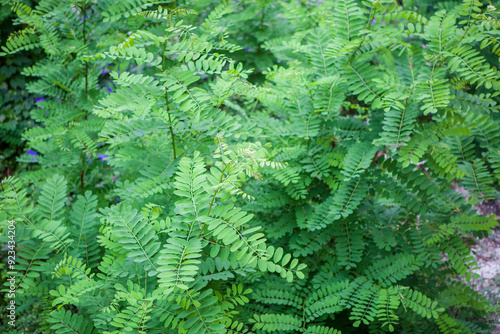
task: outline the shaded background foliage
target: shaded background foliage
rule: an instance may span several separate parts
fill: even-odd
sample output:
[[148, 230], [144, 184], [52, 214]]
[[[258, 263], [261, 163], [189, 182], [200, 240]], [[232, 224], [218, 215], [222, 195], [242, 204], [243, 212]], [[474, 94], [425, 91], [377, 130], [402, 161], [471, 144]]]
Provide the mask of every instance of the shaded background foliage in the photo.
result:
[[[0, 110], [2, 110], [0, 117], [0, 145], [1, 149], [0, 168], [1, 175], [12, 175], [17, 168], [16, 157], [22, 154], [24, 144], [21, 138], [23, 131], [28, 128], [34, 126], [34, 122], [29, 119], [29, 111], [34, 107], [35, 97], [29, 95], [25, 88], [26, 77], [21, 74], [22, 69], [32, 65], [41, 56], [38, 50], [31, 50], [12, 55], [5, 56], [0, 58]], [[19, 27], [13, 24], [15, 16], [7, 4], [2, 3], [0, 6], [0, 20], [1, 24], [0, 33], [0, 42], [3, 46], [10, 34], [15, 32]], [[29, 6], [37, 3], [35, 2], [28, 2]]]

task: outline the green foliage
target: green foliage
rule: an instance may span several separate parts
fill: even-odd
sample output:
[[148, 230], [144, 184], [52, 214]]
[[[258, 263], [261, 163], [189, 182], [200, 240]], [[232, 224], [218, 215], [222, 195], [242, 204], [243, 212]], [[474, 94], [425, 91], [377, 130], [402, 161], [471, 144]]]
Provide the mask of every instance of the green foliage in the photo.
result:
[[[314, 334], [407, 332], [444, 333], [487, 332], [495, 309], [466, 283], [476, 276], [477, 264], [469, 248], [471, 238], [485, 236], [498, 224], [496, 216], [479, 216], [472, 206], [499, 196], [500, 160], [498, 45], [499, 14], [494, 5], [475, 0], [459, 2], [397, 1], [204, 1], [157, 4], [138, 0], [81, 2], [43, 0], [34, 5], [24, 1], [2, 2], [1, 13], [8, 7], [20, 28], [2, 43], [2, 58], [35, 53], [34, 63], [22, 65], [28, 93], [45, 99], [26, 104], [32, 125], [11, 143], [27, 150], [17, 158], [24, 170], [2, 180], [0, 193], [1, 243], [10, 246], [8, 221], [15, 221], [16, 268], [15, 274], [19, 314], [38, 311], [36, 330], [58, 333], [310, 333]], [[451, 186], [465, 188], [467, 197], [456, 193]]]
[[[2, 150], [0, 157], [0, 169], [3, 175], [8, 176], [13, 175], [16, 169], [20, 167], [15, 158], [23, 152], [24, 144], [21, 138], [23, 131], [28, 127], [33, 126], [33, 121], [29, 119], [29, 111], [35, 108], [38, 99], [27, 92], [26, 85], [30, 80], [21, 74], [23, 68], [30, 66], [40, 58], [39, 53], [35, 50], [21, 51], [14, 55], [4, 55], [0, 64], [0, 110], [2, 110], [0, 117], [0, 146]], [[3, 46], [11, 34], [14, 39], [16, 34], [26, 34], [26, 31], [22, 30], [16, 33], [17, 27], [12, 24], [16, 16], [9, 6], [0, 2], [0, 44]]]

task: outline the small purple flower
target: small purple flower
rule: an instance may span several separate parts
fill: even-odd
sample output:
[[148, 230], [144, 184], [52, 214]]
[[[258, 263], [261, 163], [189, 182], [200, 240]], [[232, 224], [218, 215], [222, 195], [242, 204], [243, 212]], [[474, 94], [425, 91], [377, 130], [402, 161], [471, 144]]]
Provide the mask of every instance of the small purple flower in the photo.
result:
[[49, 111], [47, 109], [46, 115], [48, 116], [49, 115]]
[[376, 18], [374, 18], [371, 23], [371, 25], [373, 25], [377, 23], [377, 22]]
[[114, 183], [116, 181], [116, 177], [113, 177], [112, 180]]
[[248, 47], [244, 47], [243, 49], [244, 51], [248, 51], [251, 49]]
[[[38, 97], [40, 98], [35, 98], [35, 103], [38, 104], [39, 102], [43, 102], [45, 101], [44, 97]], [[41, 105], [41, 109], [44, 109], [43, 105], [42, 107]]]
[[90, 155], [87, 154], [87, 159], [85, 160], [89, 163], [91, 163], [92, 159], [91, 159]]
[[426, 62], [427, 67], [428, 66], [432, 66], [432, 63], [428, 62]]
[[277, 116], [278, 119], [283, 119], [285, 117], [283, 116]]
[[32, 156], [31, 161], [35, 162], [36, 160], [37, 162], [36, 158], [38, 155], [39, 154], [35, 151], [30, 149], [26, 153], [28, 156]]
[[119, 197], [116, 197], [116, 202], [119, 202], [120, 201]]
[[425, 49], [426, 48], [425, 43], [424, 45], [422, 42], [421, 47]]
[[112, 71], [107, 68], [104, 68], [101, 73], [101, 75], [106, 75], [106, 74], [111, 72]]
[[107, 88], [109, 93], [112, 93], [113, 91], [113, 89], [108, 85], [106, 85]]
[[101, 161], [101, 167], [103, 167], [104, 160], [105, 161], [109, 160], [109, 159], [107, 155], [100, 154], [98, 157]]

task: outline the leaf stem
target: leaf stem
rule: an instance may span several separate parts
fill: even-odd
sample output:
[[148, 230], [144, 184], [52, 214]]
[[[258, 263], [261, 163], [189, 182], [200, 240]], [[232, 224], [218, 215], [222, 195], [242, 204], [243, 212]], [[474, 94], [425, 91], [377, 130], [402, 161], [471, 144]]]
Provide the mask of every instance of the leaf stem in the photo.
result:
[[[175, 138], [173, 130], [171, 117], [169, 103], [168, 93], [168, 89], [169, 88], [165, 87], [165, 100], [170, 126], [169, 125], [172, 141], [172, 145], [173, 149], [174, 159], [177, 159], [176, 149], [175, 142]], [[166, 45], [168, 38], [169, 33], [167, 31], [167, 36], [163, 45], [162, 68], [163, 72], [165, 72], [166, 59], [165, 54], [166, 49]]]
[[[83, 3], [82, 7], [83, 25], [83, 40], [85, 46], [87, 44], [86, 35], [86, 0], [84, 0]], [[87, 98], [89, 97], [88, 90], [88, 61], [85, 61], [85, 91]]]
[[[215, 200], [216, 196], [221, 188], [220, 188], [216, 190], [212, 198], [207, 215], [207, 217], [210, 215], [211, 209]], [[219, 182], [219, 186], [222, 182], [222, 178], [223, 180], [224, 173], [229, 165], [232, 163], [230, 161], [224, 168], [222, 171], [221, 176]], [[197, 234], [197, 238], [199, 238], [201, 234], [204, 229], [206, 224], [204, 222], [203, 224], [198, 235]]]

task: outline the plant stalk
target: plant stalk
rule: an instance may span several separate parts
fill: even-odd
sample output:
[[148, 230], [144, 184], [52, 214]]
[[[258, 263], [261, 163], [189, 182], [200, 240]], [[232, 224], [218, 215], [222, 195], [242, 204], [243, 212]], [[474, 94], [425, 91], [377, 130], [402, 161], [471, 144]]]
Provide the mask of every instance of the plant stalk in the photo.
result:
[[[82, 7], [83, 25], [83, 40], [85, 46], [87, 44], [86, 37], [86, 0], [84, 0], [83, 3]], [[89, 97], [88, 90], [88, 63], [89, 62], [85, 61], [85, 91], [87, 98]]]
[[[174, 159], [177, 159], [175, 142], [175, 138], [173, 130], [171, 117], [169, 103], [168, 93], [168, 89], [166, 87], [165, 96], [165, 100], [170, 126], [169, 125], [172, 141], [172, 145], [173, 149]], [[167, 38], [164, 43], [163, 46], [163, 52], [162, 69], [164, 73], [165, 71], [166, 60], [165, 53], [166, 49], [166, 45], [168, 38], [168, 32], [167, 34]]]

